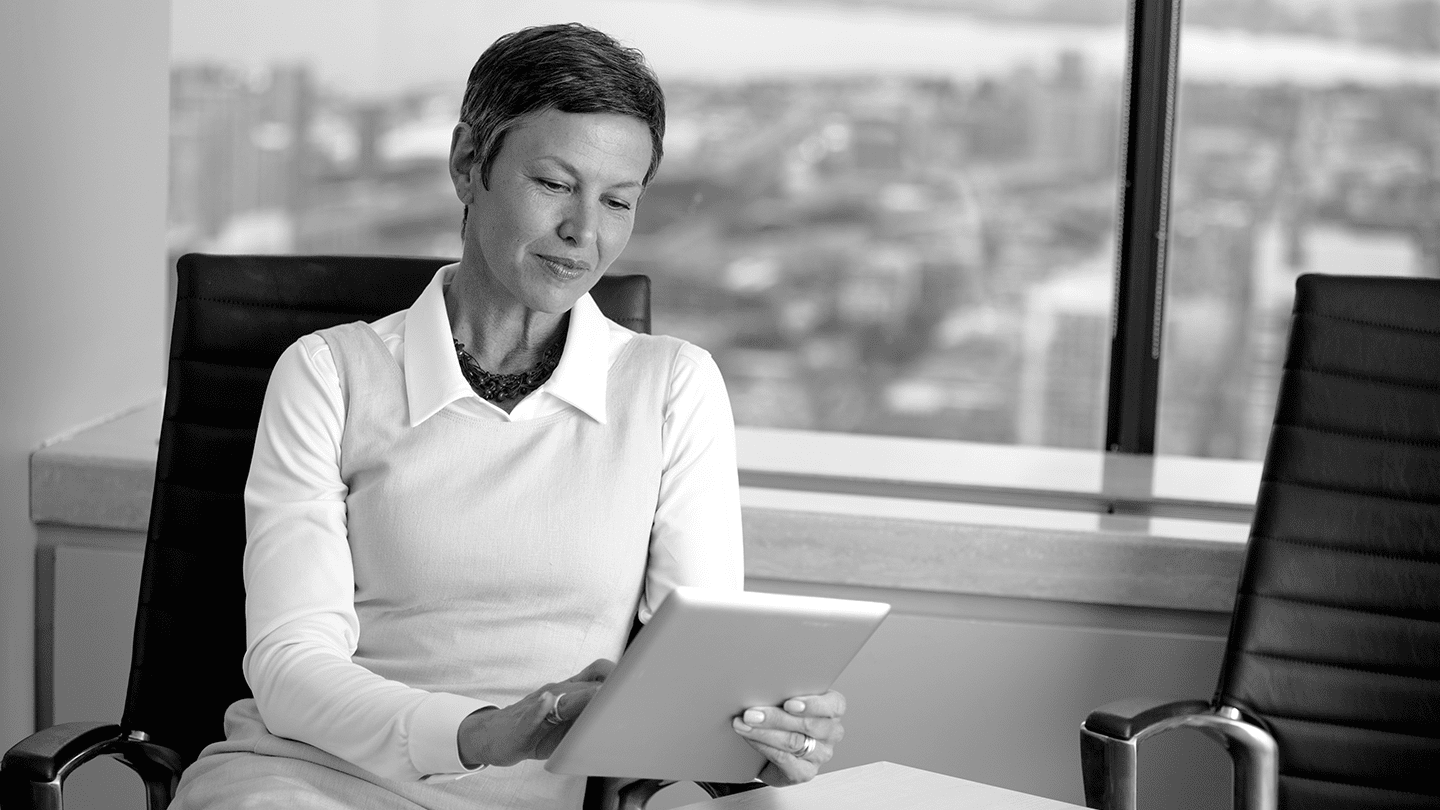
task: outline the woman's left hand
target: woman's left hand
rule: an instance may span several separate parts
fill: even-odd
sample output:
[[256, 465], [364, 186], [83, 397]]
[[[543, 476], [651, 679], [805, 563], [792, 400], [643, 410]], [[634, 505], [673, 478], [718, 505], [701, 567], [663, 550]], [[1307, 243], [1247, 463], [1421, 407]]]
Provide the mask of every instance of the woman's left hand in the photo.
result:
[[731, 722], [734, 730], [770, 761], [760, 773], [760, 779], [770, 786], [783, 786], [809, 781], [833, 755], [835, 745], [843, 738], [844, 732], [841, 718], [846, 708], [845, 696], [832, 690], [822, 695], [802, 696], [789, 699], [780, 707], [758, 707], [749, 709]]

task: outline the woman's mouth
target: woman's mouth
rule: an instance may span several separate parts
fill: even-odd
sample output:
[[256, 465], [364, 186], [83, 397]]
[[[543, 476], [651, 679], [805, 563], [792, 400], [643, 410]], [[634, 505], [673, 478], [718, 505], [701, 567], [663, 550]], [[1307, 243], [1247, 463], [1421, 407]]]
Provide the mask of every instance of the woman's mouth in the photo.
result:
[[562, 280], [569, 281], [578, 279], [590, 272], [591, 266], [588, 262], [565, 257], [542, 254], [535, 254], [542, 264], [548, 268], [551, 272]]

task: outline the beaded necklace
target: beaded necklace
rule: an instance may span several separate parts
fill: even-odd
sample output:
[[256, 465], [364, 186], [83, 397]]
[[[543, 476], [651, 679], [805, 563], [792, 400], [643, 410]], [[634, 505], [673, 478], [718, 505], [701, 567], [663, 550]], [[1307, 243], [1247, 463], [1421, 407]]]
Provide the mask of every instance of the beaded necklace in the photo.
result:
[[567, 330], [562, 327], [557, 336], [546, 349], [535, 365], [526, 371], [510, 374], [498, 374], [484, 370], [458, 339], [453, 339], [462, 373], [475, 392], [484, 399], [496, 403], [522, 398], [532, 392], [547, 380], [557, 366], [565, 344]]

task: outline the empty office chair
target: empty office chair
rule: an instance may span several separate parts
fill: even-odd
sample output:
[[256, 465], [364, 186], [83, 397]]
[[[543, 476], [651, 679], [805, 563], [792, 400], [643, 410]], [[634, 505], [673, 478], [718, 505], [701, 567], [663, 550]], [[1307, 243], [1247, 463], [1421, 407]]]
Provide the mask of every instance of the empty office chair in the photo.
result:
[[1112, 810], [1135, 807], [1136, 742], [1174, 727], [1194, 727], [1225, 743], [1235, 761], [1236, 808], [1440, 808], [1440, 280], [1306, 275], [1298, 280], [1290, 341], [1247, 554], [1217, 691], [1210, 701], [1123, 700], [1094, 711], [1082, 725], [1082, 759], [1087, 805]]
[[[223, 737], [222, 718], [229, 703], [251, 695], [239, 666], [245, 646], [241, 560], [245, 539], [242, 497], [263, 397], [271, 369], [281, 352], [301, 335], [339, 323], [374, 319], [409, 306], [445, 260], [425, 258], [351, 257], [223, 256], [191, 254], [179, 259], [177, 295], [164, 411], [126, 703], [120, 723], [68, 723], [41, 730], [7, 751], [0, 766], [0, 798], [5, 808], [59, 809], [65, 776], [95, 756], [113, 755], [132, 767], [145, 781], [150, 809], [159, 810], [169, 803], [183, 768], [208, 744]], [[603, 277], [591, 294], [607, 316], [634, 331], [650, 331], [650, 279], [634, 275]], [[620, 787], [613, 781], [591, 780], [586, 807], [640, 807], [662, 784], [650, 780]]]

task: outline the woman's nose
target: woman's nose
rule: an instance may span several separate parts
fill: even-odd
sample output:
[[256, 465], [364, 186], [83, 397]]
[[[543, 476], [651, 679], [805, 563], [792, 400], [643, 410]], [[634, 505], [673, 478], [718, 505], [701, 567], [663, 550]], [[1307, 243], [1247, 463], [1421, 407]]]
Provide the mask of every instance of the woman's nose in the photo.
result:
[[598, 216], [593, 205], [578, 201], [567, 208], [558, 228], [558, 235], [569, 245], [579, 247], [587, 247], [595, 241]]

